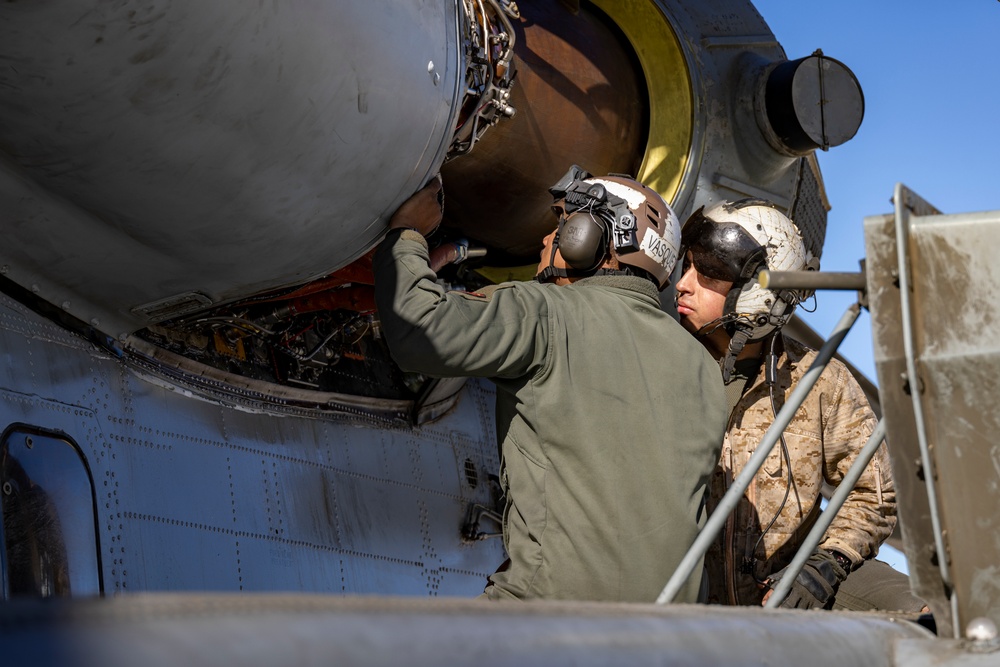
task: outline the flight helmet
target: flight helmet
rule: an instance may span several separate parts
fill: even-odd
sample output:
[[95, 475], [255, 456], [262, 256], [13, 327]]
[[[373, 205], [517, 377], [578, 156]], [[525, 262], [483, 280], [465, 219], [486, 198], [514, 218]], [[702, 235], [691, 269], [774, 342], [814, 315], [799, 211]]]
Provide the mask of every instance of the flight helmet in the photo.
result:
[[[574, 277], [603, 274], [629, 274], [647, 277], [661, 289], [668, 283], [679, 254], [681, 236], [679, 220], [667, 203], [652, 189], [626, 176], [614, 175], [597, 178], [575, 165], [549, 191], [554, 196], [553, 210], [560, 219], [548, 266], [535, 278], [545, 281], [555, 276]], [[557, 248], [569, 269], [560, 269], [553, 266], [552, 262]], [[617, 270], [598, 269], [610, 257], [615, 258], [621, 268]]]
[[762, 287], [757, 278], [761, 270], [782, 271], [818, 269], [818, 261], [806, 249], [800, 233], [792, 221], [767, 200], [749, 198], [731, 202], [722, 202], [707, 209], [699, 208], [686, 222], [683, 231], [681, 253], [686, 259], [688, 250], [699, 273], [708, 277], [733, 282], [732, 287], [726, 297], [722, 318], [702, 328], [724, 326], [732, 338], [729, 363], [733, 362], [747, 341], [761, 339], [785, 324], [791, 316], [795, 306], [807, 296], [804, 292], [784, 289], [778, 290]]

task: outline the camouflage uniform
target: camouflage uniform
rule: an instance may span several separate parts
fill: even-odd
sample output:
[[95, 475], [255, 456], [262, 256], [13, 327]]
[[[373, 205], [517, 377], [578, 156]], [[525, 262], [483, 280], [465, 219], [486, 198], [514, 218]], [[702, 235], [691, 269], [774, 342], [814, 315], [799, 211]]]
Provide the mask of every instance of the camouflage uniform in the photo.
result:
[[[413, 231], [390, 232], [375, 256], [376, 298], [388, 346], [402, 368], [436, 376], [477, 376], [490, 378], [497, 386], [497, 427], [501, 450], [501, 483], [505, 490], [504, 538], [511, 565], [493, 576], [485, 594], [491, 598], [548, 598], [651, 602], [656, 598], [693, 541], [704, 519], [703, 500], [708, 478], [716, 463], [725, 425], [725, 400], [717, 365], [704, 348], [659, 307], [657, 288], [648, 280], [630, 276], [601, 276], [582, 279], [568, 286], [533, 283], [506, 283], [486, 294], [447, 293], [435, 283], [423, 237]], [[678, 596], [682, 601], [696, 601], [701, 570]]]
[[[794, 480], [783, 508], [781, 507], [789, 477], [780, 442], [775, 445], [706, 557], [710, 586], [709, 602], [725, 604], [759, 605], [765, 592], [756, 583], [788, 565], [819, 515], [824, 483], [836, 488], [872, 432], [877, 421], [864, 394], [844, 364], [833, 359], [784, 432]], [[890, 535], [896, 522], [895, 496], [888, 454], [884, 443], [877, 451], [819, 545], [840, 552], [856, 564], [876, 554], [880, 544]], [[731, 415], [719, 465], [711, 479], [709, 507], [712, 511], [754, 452], [774, 418], [762, 369], [750, 389], [743, 394]], [[816, 357], [816, 352], [789, 338], [782, 337], [785, 349], [779, 359], [775, 399], [778, 412]], [[762, 539], [761, 532], [780, 510], [780, 514]]]

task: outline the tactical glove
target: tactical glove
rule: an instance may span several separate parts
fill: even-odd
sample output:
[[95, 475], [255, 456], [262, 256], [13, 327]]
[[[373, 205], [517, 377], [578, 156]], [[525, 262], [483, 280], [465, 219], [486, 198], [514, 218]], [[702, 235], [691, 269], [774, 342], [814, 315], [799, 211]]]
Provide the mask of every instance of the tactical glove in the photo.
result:
[[[818, 548], [807, 561], [793, 583], [788, 595], [780, 605], [781, 607], [805, 609], [826, 608], [833, 598], [840, 584], [847, 576], [847, 572], [837, 561], [832, 553]], [[773, 589], [778, 581], [787, 573], [787, 567], [770, 576], [768, 585]]]

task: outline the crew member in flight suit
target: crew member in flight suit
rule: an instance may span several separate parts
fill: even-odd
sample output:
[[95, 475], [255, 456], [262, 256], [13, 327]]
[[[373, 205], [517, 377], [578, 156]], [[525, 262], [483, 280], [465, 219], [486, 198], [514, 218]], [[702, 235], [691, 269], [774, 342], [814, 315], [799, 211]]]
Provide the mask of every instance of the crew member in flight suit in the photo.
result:
[[[496, 417], [501, 456], [500, 480], [504, 491], [503, 535], [510, 565], [492, 574], [483, 596], [492, 600], [536, 598], [650, 602], [655, 600], [703, 525], [705, 485], [718, 459], [726, 419], [722, 383], [713, 358], [660, 307], [659, 296], [675, 265], [680, 239], [679, 222], [669, 206], [651, 189], [624, 177], [593, 178], [575, 165], [551, 190], [559, 227], [545, 238], [536, 281], [503, 283], [477, 293], [445, 292], [428, 265], [428, 247], [424, 237], [440, 223], [439, 184], [434, 181], [403, 204], [390, 221], [390, 230], [374, 256], [377, 306], [390, 350], [401, 368], [433, 376], [480, 376], [496, 384]], [[703, 571], [695, 571], [677, 601], [695, 602]]]
[[[746, 199], [697, 210], [684, 226], [682, 242], [683, 273], [676, 286], [676, 302], [682, 325], [696, 336], [721, 364], [730, 416], [719, 465], [710, 483], [709, 506], [714, 508], [747, 463], [789, 395], [812, 364], [817, 353], [780, 332], [803, 295], [793, 291], [765, 289], [756, 281], [760, 270], [790, 271], [819, 266], [808, 255], [796, 226], [770, 202], [757, 199]], [[860, 386], [843, 363], [833, 358], [764, 463], [705, 559], [709, 578], [709, 603], [763, 605], [820, 514], [823, 486], [837, 487], [873, 431], [877, 421]], [[896, 502], [888, 451], [882, 443], [781, 605], [791, 607], [920, 612], [925, 604], [910, 593], [908, 577], [873, 557], [896, 524]]]

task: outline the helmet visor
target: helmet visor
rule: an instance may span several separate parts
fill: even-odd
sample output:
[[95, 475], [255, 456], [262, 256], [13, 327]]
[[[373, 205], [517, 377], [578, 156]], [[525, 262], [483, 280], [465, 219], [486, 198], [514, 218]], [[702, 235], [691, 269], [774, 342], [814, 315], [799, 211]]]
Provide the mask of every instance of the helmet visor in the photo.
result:
[[766, 248], [760, 244], [738, 224], [727, 222], [717, 222], [705, 216], [701, 207], [689, 218], [682, 231], [682, 246], [681, 251], [686, 263], [688, 251], [698, 272], [709, 278], [736, 283], [751, 277], [759, 265], [766, 264]]

